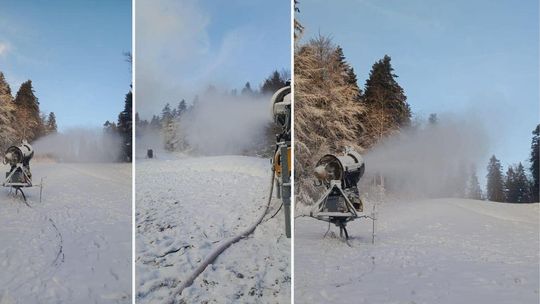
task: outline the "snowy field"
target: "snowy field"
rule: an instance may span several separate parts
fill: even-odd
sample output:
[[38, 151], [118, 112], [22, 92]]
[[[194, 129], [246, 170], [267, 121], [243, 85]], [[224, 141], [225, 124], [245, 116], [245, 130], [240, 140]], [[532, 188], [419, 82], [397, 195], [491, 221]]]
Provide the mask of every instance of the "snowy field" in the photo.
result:
[[[172, 292], [213, 249], [223, 241], [243, 231], [258, 218], [265, 206], [270, 184], [270, 163], [268, 159], [237, 156], [212, 157], [141, 160], [137, 161], [136, 242], [136, 265], [137, 303], [290, 303], [290, 240], [285, 237], [283, 212], [258, 227], [253, 234], [230, 247], [220, 256], [179, 296]], [[275, 199], [271, 202], [270, 215], [279, 207], [279, 201]]]
[[[131, 164], [68, 164], [31, 162], [34, 184], [38, 184], [41, 177], [45, 177], [45, 186], [43, 190], [43, 202], [39, 203], [39, 187], [25, 190], [30, 207], [24, 204], [22, 200], [10, 196], [8, 188], [0, 189], [0, 284], [0, 304], [25, 303], [131, 303]], [[0, 166], [1, 175], [7, 170], [7, 166]]]
[[350, 248], [338, 237], [339, 231], [335, 226], [323, 240], [328, 224], [306, 217], [295, 219], [295, 303], [509, 303], [539, 303], [539, 204], [508, 204], [458, 199], [438, 199], [413, 202], [388, 202], [379, 205], [379, 220], [377, 224], [375, 245], [371, 245], [371, 220], [357, 220], [347, 226], [352, 239]]

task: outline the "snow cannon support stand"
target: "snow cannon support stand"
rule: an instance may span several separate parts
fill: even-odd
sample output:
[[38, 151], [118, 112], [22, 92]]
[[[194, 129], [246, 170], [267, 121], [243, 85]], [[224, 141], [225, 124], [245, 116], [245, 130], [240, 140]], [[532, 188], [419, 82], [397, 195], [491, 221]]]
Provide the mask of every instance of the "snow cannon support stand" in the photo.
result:
[[272, 163], [275, 179], [277, 198], [281, 199], [283, 203], [285, 219], [285, 231], [287, 239], [291, 237], [291, 218], [290, 214], [291, 202], [291, 117], [291, 87], [289, 81], [286, 86], [278, 90], [272, 97], [272, 112], [274, 121], [281, 129], [280, 133], [276, 135], [276, 146]]
[[23, 140], [21, 146], [12, 146], [7, 149], [4, 156], [3, 163], [10, 166], [9, 172], [6, 172], [6, 177], [2, 185], [4, 187], [8, 187], [15, 190], [15, 194], [20, 193], [26, 203], [26, 197], [22, 189], [36, 186], [40, 188], [40, 202], [41, 202], [43, 183], [43, 178], [39, 185], [32, 185], [32, 176], [29, 164], [34, 155], [34, 151], [31, 145], [25, 140]]
[[318, 181], [317, 186], [325, 186], [326, 190], [315, 204], [310, 214], [311, 217], [334, 224], [340, 228], [340, 236], [348, 240], [349, 236], [346, 227], [347, 223], [358, 218], [370, 218], [373, 222], [372, 243], [374, 240], [374, 229], [375, 213], [373, 212], [371, 216], [359, 214], [363, 212], [363, 203], [360, 197], [357, 185], [365, 170], [365, 165], [362, 156], [351, 148], [347, 147], [343, 155], [326, 154], [317, 163], [314, 173]]

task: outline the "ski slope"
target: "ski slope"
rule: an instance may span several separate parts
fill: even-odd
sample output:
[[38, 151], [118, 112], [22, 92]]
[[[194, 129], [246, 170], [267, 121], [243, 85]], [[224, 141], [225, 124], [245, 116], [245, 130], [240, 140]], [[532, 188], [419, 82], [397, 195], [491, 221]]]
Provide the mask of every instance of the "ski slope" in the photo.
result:
[[297, 218], [295, 222], [295, 303], [523, 303], [537, 304], [539, 299], [539, 204], [508, 204], [460, 199], [438, 199], [434, 200], [389, 202], [379, 204], [375, 245], [371, 244], [371, 221], [359, 220], [349, 223], [348, 230], [352, 238], [350, 248], [338, 237], [339, 231], [335, 226], [323, 240], [328, 224], [308, 217]]
[[[25, 189], [29, 206], [25, 205], [21, 199], [12, 197], [7, 188], [0, 188], [0, 280], [0, 304], [29, 303], [131, 303], [131, 226], [131, 204], [132, 184], [130, 164], [81, 164], [47, 163], [34, 161], [31, 165], [35, 185], [44, 176], [43, 202], [39, 203], [39, 188]], [[6, 166], [0, 166], [0, 172], [8, 171]]]
[[[235, 156], [199, 157], [172, 157], [168, 155], [166, 159], [138, 160], [136, 170], [137, 175], [136, 222], [136, 269], [137, 303], [290, 303], [290, 240], [284, 236], [284, 221], [282, 211], [274, 218], [262, 223], [253, 234], [230, 247], [211, 264], [180, 296], [172, 292], [211, 251], [223, 241], [243, 231], [255, 221], [264, 209], [268, 196], [271, 175], [269, 159]], [[274, 213], [281, 202], [275, 199], [271, 202], [270, 213]]]

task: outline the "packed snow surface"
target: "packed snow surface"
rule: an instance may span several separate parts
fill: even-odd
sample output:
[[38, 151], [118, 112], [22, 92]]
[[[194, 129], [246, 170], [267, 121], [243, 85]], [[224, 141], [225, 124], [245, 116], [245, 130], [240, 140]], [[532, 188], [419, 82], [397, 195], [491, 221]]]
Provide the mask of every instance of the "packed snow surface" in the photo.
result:
[[[13, 197], [7, 188], [0, 188], [0, 267], [0, 304], [23, 303], [131, 303], [131, 180], [131, 166], [127, 164], [77, 164], [32, 162], [31, 166], [35, 185], [39, 183], [41, 177], [44, 177], [43, 200], [39, 203], [39, 188], [24, 189], [28, 199], [28, 206], [19, 197]], [[0, 171], [8, 171], [8, 166], [0, 166]]]
[[[264, 209], [267, 201], [271, 178], [270, 163], [268, 159], [238, 156], [198, 157], [169, 157], [138, 161], [136, 169], [136, 234], [136, 267], [137, 303], [290, 303], [290, 240], [285, 237], [283, 211], [269, 221], [267, 216], [253, 234], [230, 247], [221, 255], [179, 296], [172, 292], [199, 264], [209, 254], [223, 241], [242, 232], [256, 220]], [[271, 215], [279, 208], [280, 201], [273, 198], [270, 208]]]
[[[375, 245], [371, 244], [372, 221], [359, 219], [348, 224], [351, 248], [339, 238], [339, 229], [332, 227], [329, 234], [322, 238], [328, 227], [326, 223], [307, 217], [297, 218], [295, 224], [295, 303], [523, 303], [539, 304], [539, 204], [510, 204], [460, 199], [438, 199], [434, 200], [387, 202], [378, 204], [378, 216]], [[369, 204], [365, 210], [372, 210]]]

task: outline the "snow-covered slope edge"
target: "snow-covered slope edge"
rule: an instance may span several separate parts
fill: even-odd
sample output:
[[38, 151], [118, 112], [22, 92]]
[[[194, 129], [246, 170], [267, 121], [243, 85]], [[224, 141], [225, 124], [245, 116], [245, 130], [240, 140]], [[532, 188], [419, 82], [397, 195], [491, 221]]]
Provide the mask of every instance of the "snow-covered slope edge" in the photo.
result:
[[[539, 303], [539, 204], [509, 204], [459, 199], [438, 199], [433, 200], [389, 202], [378, 205], [377, 235], [375, 245], [371, 245], [371, 221], [358, 220], [348, 225], [352, 248], [348, 247], [333, 232], [323, 239], [328, 224], [308, 218], [298, 218], [295, 223], [295, 303], [529, 303]], [[338, 231], [333, 227], [331, 231]]]

